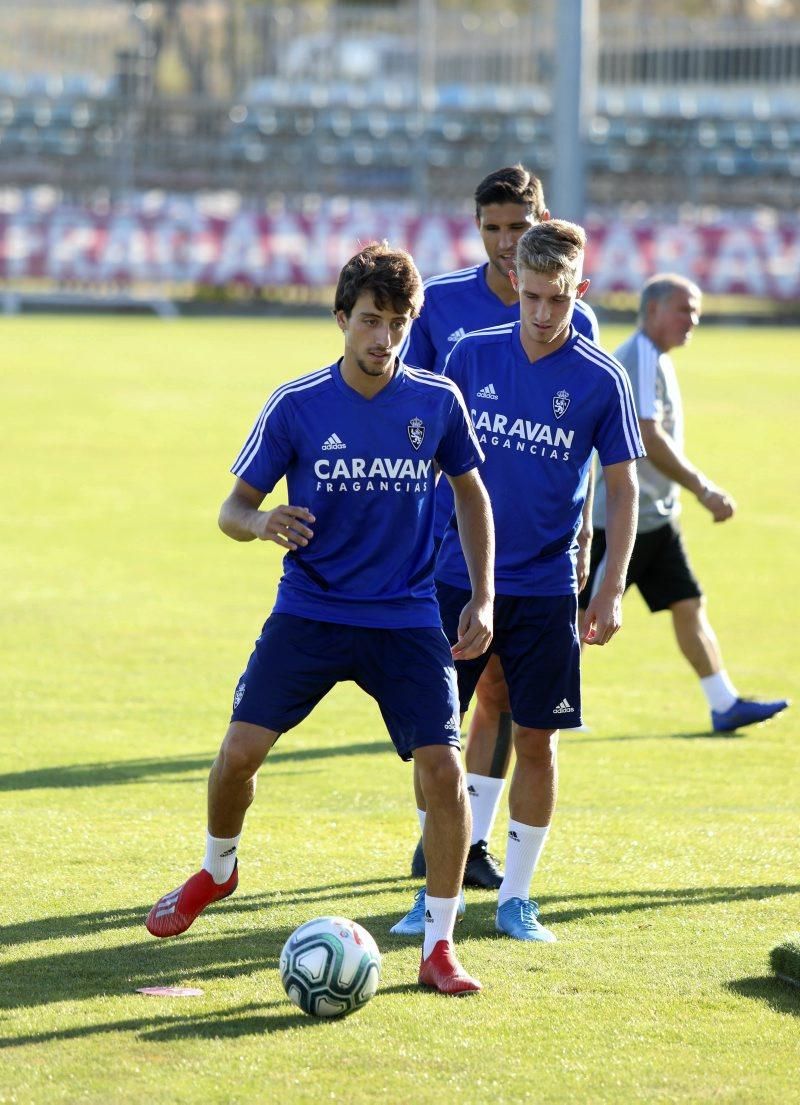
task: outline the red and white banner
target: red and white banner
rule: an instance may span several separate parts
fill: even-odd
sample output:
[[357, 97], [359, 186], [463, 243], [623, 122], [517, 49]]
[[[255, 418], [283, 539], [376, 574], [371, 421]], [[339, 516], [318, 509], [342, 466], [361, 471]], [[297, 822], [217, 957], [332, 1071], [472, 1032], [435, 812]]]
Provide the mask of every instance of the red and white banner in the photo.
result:
[[[420, 215], [404, 206], [343, 201], [322, 201], [314, 210], [296, 212], [285, 208], [249, 211], [229, 197], [141, 197], [131, 203], [103, 208], [36, 201], [35, 193], [11, 193], [0, 197], [0, 277], [7, 285], [32, 279], [45, 280], [58, 286], [147, 285], [168, 289], [186, 285], [268, 287], [299, 285], [328, 286], [335, 283], [342, 264], [364, 243], [381, 238], [410, 250], [424, 276], [472, 265], [484, 259], [481, 243], [470, 216]], [[592, 297], [615, 291], [638, 291], [644, 279], [658, 271], [677, 271], [694, 279], [709, 294], [737, 294], [781, 300], [800, 299], [800, 219], [767, 212], [744, 215], [730, 211], [702, 220], [660, 221], [656, 218], [588, 217], [585, 273], [592, 278]]]

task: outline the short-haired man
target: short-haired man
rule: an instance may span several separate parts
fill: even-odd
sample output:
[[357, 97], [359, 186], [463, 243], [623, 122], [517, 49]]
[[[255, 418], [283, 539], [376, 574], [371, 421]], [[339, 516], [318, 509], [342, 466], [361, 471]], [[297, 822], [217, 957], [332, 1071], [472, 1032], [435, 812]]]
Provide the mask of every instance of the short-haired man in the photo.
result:
[[[640, 491], [640, 506], [636, 539], [627, 574], [626, 587], [636, 584], [652, 613], [669, 609], [678, 646], [698, 677], [709, 706], [713, 731], [725, 732], [765, 720], [788, 707], [786, 699], [764, 702], [742, 699], [724, 667], [719, 643], [707, 616], [705, 597], [690, 565], [679, 525], [681, 487], [691, 492], [717, 523], [732, 518], [736, 506], [731, 496], [711, 482], [689, 459], [684, 450], [682, 402], [678, 379], [668, 352], [687, 343], [700, 318], [702, 300], [700, 288], [681, 275], [666, 273], [650, 277], [641, 290], [638, 329], [614, 354], [628, 371], [647, 458], [637, 462]], [[606, 545], [606, 487], [600, 477], [594, 506], [595, 542], [592, 551], [590, 581], [580, 600], [588, 602], [593, 588], [602, 580]]]
[[[475, 188], [475, 220], [488, 260], [483, 264], [431, 277], [425, 284], [425, 301], [419, 317], [414, 323], [401, 356], [409, 364], [441, 373], [454, 344], [466, 333], [515, 322], [519, 320], [519, 297], [511, 280], [518, 241], [531, 225], [550, 219], [540, 179], [520, 164], [500, 168], [487, 175]], [[493, 656], [478, 686], [466, 743], [467, 782], [473, 818], [472, 840], [463, 884], [496, 889], [502, 880], [502, 871], [487, 847], [509, 766], [511, 725], [507, 687], [499, 661]], [[577, 331], [594, 341], [599, 341], [599, 328], [593, 310], [580, 299], [576, 300], [572, 321]], [[591, 534], [591, 491], [579, 540], [579, 579], [582, 585], [588, 575]], [[440, 540], [452, 515], [452, 495], [444, 484], [437, 494], [436, 535]], [[412, 863], [412, 875], [424, 876], [424, 858], [419, 844]]]
[[[581, 277], [585, 237], [582, 227], [556, 219], [530, 227], [518, 242], [514, 282], [521, 300], [518, 322], [461, 338], [449, 358], [446, 373], [462, 391], [486, 458], [480, 470], [491, 500], [496, 532], [494, 636], [491, 652], [498, 656], [508, 681], [516, 762], [509, 787], [509, 824], [505, 874], [498, 893], [497, 931], [518, 940], [553, 942], [554, 934], [538, 922], [538, 905], [529, 899], [531, 881], [548, 832], [557, 799], [557, 730], [581, 725], [580, 650], [577, 628], [577, 542], [594, 449], [606, 477], [608, 571], [587, 609], [585, 641], [601, 646], [610, 641], [621, 625], [621, 602], [628, 560], [635, 533], [637, 497], [636, 459], [644, 454], [628, 380], [621, 365], [571, 326], [575, 301], [585, 293], [589, 282]], [[459, 607], [469, 592], [469, 577], [459, 536], [466, 537], [460, 527], [446, 530], [436, 567], [437, 591], [445, 633], [455, 642]], [[489, 655], [456, 662], [461, 710], [466, 710]], [[412, 934], [413, 909], [393, 930]]]
[[[268, 400], [234, 464], [235, 486], [221, 507], [220, 526], [234, 541], [269, 540], [288, 550], [276, 601], [234, 694], [232, 719], [209, 778], [207, 847], [202, 870], [155, 904], [145, 923], [153, 936], [170, 937], [185, 931], [207, 905], [234, 892], [238, 882], [237, 851], [245, 813], [254, 798], [256, 774], [278, 737], [301, 722], [337, 682], [353, 680], [377, 701], [398, 755], [414, 762], [429, 810], [424, 841], [428, 862], [425, 935], [419, 982], [451, 995], [480, 990], [455, 957], [452, 940], [471, 822], [459, 750], [459, 721], [453, 658], [479, 656], [491, 640], [493, 531], [488, 497], [476, 470], [482, 455], [461, 395], [449, 379], [403, 366], [396, 355], [422, 300], [421, 279], [409, 255], [384, 244], [365, 247], [343, 267], [336, 292], [335, 318], [345, 340], [342, 359], [278, 388]], [[453, 487], [473, 587], [460, 615], [458, 637], [451, 649], [442, 631], [432, 575], [435, 465], [443, 471]], [[261, 503], [285, 474], [291, 503], [262, 511]]]

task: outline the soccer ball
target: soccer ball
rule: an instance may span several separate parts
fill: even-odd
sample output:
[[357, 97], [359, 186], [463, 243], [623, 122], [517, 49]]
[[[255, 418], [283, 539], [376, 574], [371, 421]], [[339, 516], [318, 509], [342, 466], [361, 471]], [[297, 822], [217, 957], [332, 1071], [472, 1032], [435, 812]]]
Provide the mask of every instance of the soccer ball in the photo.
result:
[[376, 993], [380, 980], [381, 962], [379, 950], [372, 936], [359, 924], [340, 917], [324, 916], [304, 923], [289, 936], [280, 954], [279, 969], [283, 985], [290, 1000], [304, 1012], [318, 1017], [336, 1017], [350, 1013], [364, 1006]]

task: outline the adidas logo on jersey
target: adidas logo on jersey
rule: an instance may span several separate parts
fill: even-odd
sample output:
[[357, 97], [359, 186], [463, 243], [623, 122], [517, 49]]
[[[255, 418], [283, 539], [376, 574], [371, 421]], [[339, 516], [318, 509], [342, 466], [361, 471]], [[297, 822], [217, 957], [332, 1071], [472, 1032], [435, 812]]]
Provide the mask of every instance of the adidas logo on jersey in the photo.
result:
[[553, 714], [562, 714], [574, 712], [574, 708], [569, 704], [567, 699], [565, 697], [553, 710]]
[[454, 343], [458, 341], [465, 336], [466, 332], [463, 328], [460, 328], [450, 334], [447, 339], [449, 343], [450, 342]]
[[333, 433], [323, 444], [321, 448], [325, 451], [346, 449], [347, 447], [345, 443], [343, 443], [337, 434]]
[[481, 389], [476, 393], [479, 398], [498, 400], [499, 398], [494, 386], [491, 382], [485, 387]]

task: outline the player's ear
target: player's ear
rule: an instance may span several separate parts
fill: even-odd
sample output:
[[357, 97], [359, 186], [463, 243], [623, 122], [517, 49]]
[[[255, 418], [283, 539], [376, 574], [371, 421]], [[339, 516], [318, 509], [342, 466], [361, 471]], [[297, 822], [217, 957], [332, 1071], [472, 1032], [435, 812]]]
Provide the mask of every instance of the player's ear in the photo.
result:
[[540, 218], [539, 222], [544, 222], [549, 221], [552, 217], [549, 209], [545, 208]]
[[588, 277], [580, 282], [577, 286], [576, 291], [576, 298], [582, 298], [585, 294], [589, 287], [591, 282]]
[[335, 314], [335, 318], [338, 326], [343, 333], [347, 330], [348, 317], [344, 311], [340, 309]]
[[510, 269], [508, 273], [508, 277], [516, 293], [519, 291], [519, 281], [516, 273], [514, 269]]

